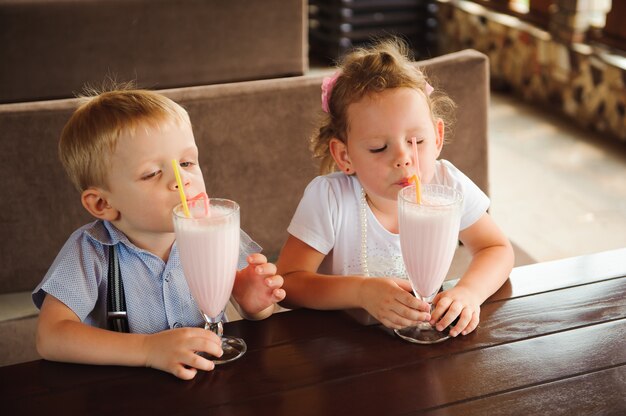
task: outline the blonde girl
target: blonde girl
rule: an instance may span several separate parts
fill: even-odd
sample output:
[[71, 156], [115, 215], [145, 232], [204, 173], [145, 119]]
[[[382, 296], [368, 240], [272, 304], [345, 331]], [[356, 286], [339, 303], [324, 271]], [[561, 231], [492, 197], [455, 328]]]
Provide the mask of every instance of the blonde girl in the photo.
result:
[[[368, 48], [358, 49], [346, 56], [334, 76], [325, 79], [322, 88], [322, 107], [326, 114], [319, 131], [312, 140], [313, 155], [321, 160], [321, 174], [308, 185], [288, 229], [289, 236], [277, 263], [278, 271], [284, 278], [284, 288], [287, 293], [285, 304], [325, 310], [363, 308], [387, 327], [398, 329], [427, 320], [441, 332], [458, 318], [457, 323], [449, 330], [452, 336], [469, 334], [478, 325], [481, 304], [504, 283], [513, 265], [513, 251], [509, 242], [488, 214], [489, 199], [469, 178], [446, 160], [438, 160], [446, 133], [446, 117], [455, 106], [447, 96], [429, 85], [424, 74], [411, 63], [405, 43], [394, 39], [380, 41]], [[398, 232], [397, 193], [417, 171], [417, 165], [422, 183], [448, 184], [462, 192], [464, 199], [459, 238], [472, 254], [472, 262], [456, 286], [437, 295], [432, 312], [426, 303], [413, 297], [402, 260]], [[417, 142], [419, 164], [412, 158], [412, 139]]]

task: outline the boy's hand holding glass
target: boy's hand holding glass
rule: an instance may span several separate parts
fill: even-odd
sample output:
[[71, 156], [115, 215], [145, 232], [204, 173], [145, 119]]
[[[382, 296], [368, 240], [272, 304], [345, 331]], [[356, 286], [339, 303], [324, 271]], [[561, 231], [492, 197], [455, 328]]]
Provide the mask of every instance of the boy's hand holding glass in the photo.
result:
[[[145, 336], [143, 347], [145, 362], [145, 366], [168, 372], [181, 379], [190, 380], [194, 378], [198, 370], [210, 371], [214, 369], [215, 365], [212, 361], [204, 357], [204, 353], [214, 357], [221, 357], [223, 353], [221, 346], [222, 342], [219, 336], [202, 328], [177, 328]], [[196, 352], [203, 352], [202, 356]]]
[[262, 319], [272, 313], [276, 303], [282, 301], [285, 297], [285, 292], [282, 288], [283, 282], [282, 276], [276, 274], [276, 266], [271, 263], [267, 263], [266, 257], [259, 253], [251, 254], [247, 259], [249, 266], [238, 272], [234, 285], [232, 294], [234, 299], [238, 305], [240, 313], [245, 317], [249, 319]]

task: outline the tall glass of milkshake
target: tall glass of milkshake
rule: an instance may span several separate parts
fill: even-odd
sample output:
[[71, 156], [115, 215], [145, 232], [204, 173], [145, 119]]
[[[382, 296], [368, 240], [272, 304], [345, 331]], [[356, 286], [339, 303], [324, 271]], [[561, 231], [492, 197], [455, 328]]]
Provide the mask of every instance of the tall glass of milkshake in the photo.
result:
[[223, 335], [222, 321], [225, 307], [231, 294], [235, 279], [239, 254], [240, 220], [240, 209], [236, 202], [224, 199], [211, 198], [208, 206], [189, 206], [191, 216], [185, 216], [182, 203], [174, 208], [173, 215], [177, 244], [184, 272], [189, 288], [205, 319], [205, 329], [215, 332], [222, 340], [223, 357], [218, 358], [205, 356], [218, 364], [231, 361], [243, 356], [247, 348], [243, 339]]
[[[439, 290], [448, 271], [458, 242], [461, 210], [463, 198], [461, 193], [452, 187], [441, 185], [421, 185], [421, 203], [416, 203], [416, 186], [412, 185], [402, 189], [398, 195], [399, 227], [401, 251], [414, 293], [418, 297], [432, 305], [432, 301]], [[426, 321], [415, 326], [394, 331], [402, 338], [414, 343], [429, 344], [443, 341], [449, 337], [447, 329], [440, 333]]]

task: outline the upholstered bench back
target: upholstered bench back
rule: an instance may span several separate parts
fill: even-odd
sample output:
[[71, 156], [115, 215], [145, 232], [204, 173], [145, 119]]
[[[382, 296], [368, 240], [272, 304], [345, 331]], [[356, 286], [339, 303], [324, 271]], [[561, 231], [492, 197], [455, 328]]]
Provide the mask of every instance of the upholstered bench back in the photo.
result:
[[307, 67], [306, 0], [132, 0], [63, 0], [1, 0], [0, 8], [0, 103], [21, 102], [47, 99], [70, 98], [82, 90], [84, 84], [100, 85], [106, 76], [123, 81], [135, 80], [141, 88], [160, 89], [302, 75]]

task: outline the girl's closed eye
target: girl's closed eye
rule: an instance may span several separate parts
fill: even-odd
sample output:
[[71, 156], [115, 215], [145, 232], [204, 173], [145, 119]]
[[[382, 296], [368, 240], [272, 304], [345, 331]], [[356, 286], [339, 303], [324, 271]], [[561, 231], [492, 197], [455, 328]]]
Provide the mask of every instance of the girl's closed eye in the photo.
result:
[[370, 152], [373, 153], [379, 153], [383, 151], [387, 148], [387, 145], [385, 145], [383, 146], [378, 148], [370, 149]]

